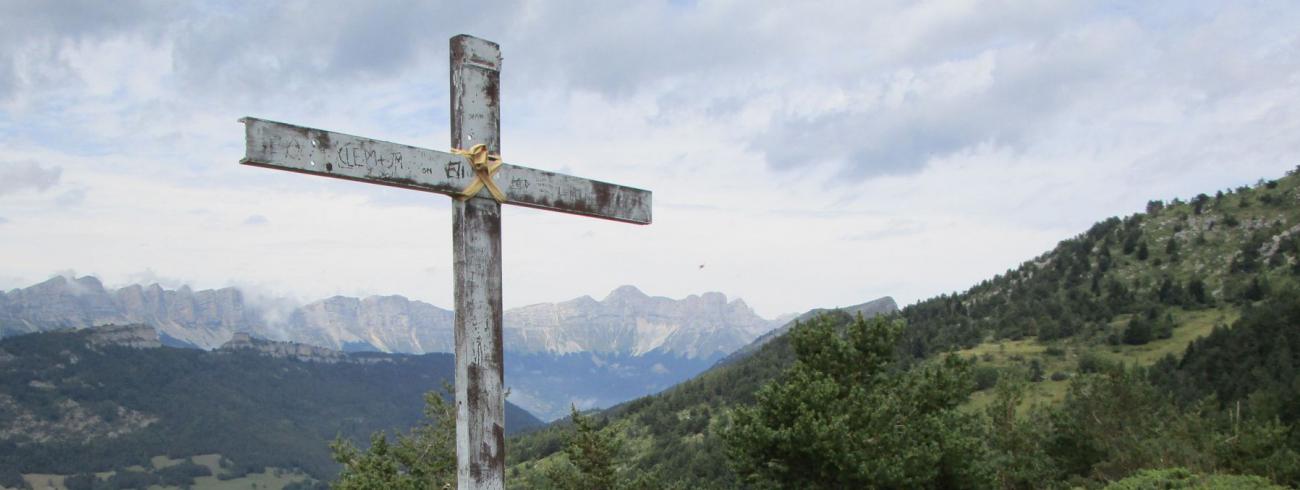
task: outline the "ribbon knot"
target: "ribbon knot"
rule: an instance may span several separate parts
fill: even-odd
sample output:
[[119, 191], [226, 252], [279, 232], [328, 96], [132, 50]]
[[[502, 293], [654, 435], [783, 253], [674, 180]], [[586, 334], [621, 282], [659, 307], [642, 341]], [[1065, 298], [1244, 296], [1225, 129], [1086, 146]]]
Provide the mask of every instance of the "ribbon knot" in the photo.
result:
[[502, 164], [500, 155], [489, 154], [485, 144], [476, 144], [468, 150], [456, 148], [450, 149], [453, 154], [464, 156], [468, 159], [475, 174], [474, 179], [460, 194], [457, 199], [466, 200], [475, 196], [483, 187], [487, 188], [493, 199], [500, 203], [504, 203], [507, 199], [505, 195], [496, 185], [492, 178]]

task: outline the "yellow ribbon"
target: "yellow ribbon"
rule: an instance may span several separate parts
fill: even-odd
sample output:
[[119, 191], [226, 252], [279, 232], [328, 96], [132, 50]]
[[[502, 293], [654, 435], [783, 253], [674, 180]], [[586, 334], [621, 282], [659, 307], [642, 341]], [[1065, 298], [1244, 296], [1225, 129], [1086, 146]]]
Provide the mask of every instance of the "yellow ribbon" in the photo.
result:
[[489, 154], [485, 144], [476, 144], [468, 150], [456, 148], [451, 149], [452, 153], [467, 157], [475, 173], [474, 180], [460, 194], [457, 199], [466, 200], [475, 196], [485, 186], [494, 199], [499, 203], [504, 203], [507, 199], [505, 195], [497, 186], [492, 178], [494, 174], [502, 164], [500, 155]]

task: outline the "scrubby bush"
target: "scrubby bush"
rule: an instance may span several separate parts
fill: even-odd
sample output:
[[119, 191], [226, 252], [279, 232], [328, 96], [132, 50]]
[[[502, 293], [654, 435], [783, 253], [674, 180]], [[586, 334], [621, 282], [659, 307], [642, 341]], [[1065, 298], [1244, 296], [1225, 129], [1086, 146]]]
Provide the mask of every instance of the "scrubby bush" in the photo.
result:
[[992, 366], [982, 365], [975, 368], [973, 374], [975, 385], [975, 389], [978, 391], [986, 390], [995, 387], [998, 383], [1000, 375], [1000, 370]]
[[1144, 470], [1107, 486], [1104, 490], [1154, 490], [1177, 489], [1216, 490], [1283, 490], [1286, 488], [1275, 485], [1264, 478], [1256, 476], [1230, 475], [1197, 475], [1184, 468], [1172, 468], [1170, 469]]
[[96, 478], [94, 475], [83, 473], [79, 473], [65, 478], [63, 484], [67, 490], [93, 490]]
[[181, 463], [158, 470], [154, 473], [160, 478], [163, 485], [174, 486], [186, 486], [192, 484], [196, 477], [211, 476], [212, 472], [208, 467], [187, 460]]
[[150, 473], [139, 471], [134, 471], [123, 469], [117, 469], [114, 474], [107, 480], [106, 484], [107, 488], [118, 489], [142, 489], [160, 483], [159, 477]]
[[1077, 364], [1077, 372], [1086, 374], [1093, 373], [1099, 373], [1110, 369], [1114, 364], [1104, 359], [1096, 353], [1091, 352], [1087, 352], [1080, 355]]

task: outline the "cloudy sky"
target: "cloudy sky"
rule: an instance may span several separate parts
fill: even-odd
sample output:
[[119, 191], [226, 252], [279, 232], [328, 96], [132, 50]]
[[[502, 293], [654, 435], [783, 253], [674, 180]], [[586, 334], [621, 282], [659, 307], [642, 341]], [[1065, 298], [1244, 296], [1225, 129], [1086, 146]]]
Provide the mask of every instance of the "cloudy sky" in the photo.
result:
[[448, 147], [447, 38], [463, 32], [500, 42], [505, 58], [502, 80], [503, 155], [510, 162], [653, 190], [655, 224], [642, 227], [512, 207], [503, 212], [506, 307], [605, 293], [623, 283], [669, 298], [713, 290], [744, 299], [764, 315], [851, 304], [890, 294], [903, 303], [958, 290], [1031, 258], [1106, 216], [1135, 213], [1151, 198], [1183, 197], [1280, 176], [1300, 163], [1300, 12], [1293, 2], [900, 1], [896, 2], [683, 1], [653, 2], [311, 2], [0, 2], [0, 289], [25, 286], [57, 274], [94, 274], [110, 285], [155, 281], [198, 288], [238, 285], [256, 294], [312, 299], [334, 294], [397, 294], [451, 306], [450, 209], [444, 196], [239, 166], [244, 134], [236, 119], [248, 115], [438, 149]]

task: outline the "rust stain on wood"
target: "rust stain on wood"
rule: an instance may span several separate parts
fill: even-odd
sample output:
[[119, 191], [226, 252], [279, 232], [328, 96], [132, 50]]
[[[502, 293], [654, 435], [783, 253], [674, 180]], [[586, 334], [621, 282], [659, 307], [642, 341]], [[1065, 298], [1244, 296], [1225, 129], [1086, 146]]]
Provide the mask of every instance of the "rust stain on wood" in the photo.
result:
[[[247, 136], [246, 155], [241, 164], [445, 194], [456, 195], [473, 181], [474, 176], [465, 157], [445, 152], [254, 118], [244, 118]], [[508, 204], [518, 205], [637, 224], [651, 223], [650, 192], [643, 190], [505, 163], [497, 172], [498, 182], [505, 189]], [[484, 131], [490, 124], [478, 128], [478, 139], [486, 138], [499, 146], [500, 139]], [[453, 134], [461, 134], [459, 128], [468, 126], [455, 126]], [[484, 190], [479, 196], [488, 197]]]

